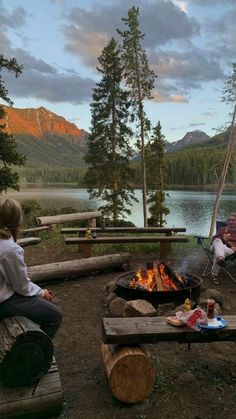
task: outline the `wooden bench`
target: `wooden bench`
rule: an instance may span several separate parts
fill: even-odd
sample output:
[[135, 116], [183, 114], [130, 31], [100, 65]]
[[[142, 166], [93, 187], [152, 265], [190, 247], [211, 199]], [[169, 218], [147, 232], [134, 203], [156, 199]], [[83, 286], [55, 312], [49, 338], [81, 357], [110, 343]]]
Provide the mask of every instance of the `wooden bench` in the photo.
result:
[[[136, 227], [106, 227], [104, 228], [91, 228], [91, 232], [102, 233], [152, 233], [165, 234], [166, 236], [170, 236], [174, 233], [186, 232], [186, 228], [156, 227], [142, 227], [144, 228]], [[81, 234], [85, 235], [87, 228], [73, 227], [75, 228], [62, 228], [60, 232], [62, 233], [60, 234]]]
[[180, 327], [176, 327], [172, 326], [166, 322], [166, 317], [145, 317], [113, 318], [103, 318], [102, 323], [102, 329], [103, 343], [101, 349], [111, 391], [115, 397], [122, 401], [129, 403], [133, 403], [142, 401], [149, 396], [153, 388], [155, 381], [155, 366], [147, 351], [144, 344], [154, 344], [160, 342], [171, 342], [186, 343], [190, 346], [191, 343], [204, 343], [213, 342], [232, 341], [236, 342], [236, 315], [224, 316], [224, 318], [228, 323], [226, 328], [215, 330], [204, 330], [198, 331], [186, 326]]
[[122, 243], [120, 244], [147, 243], [155, 243], [160, 242], [160, 258], [165, 258], [170, 250], [167, 245], [174, 242], [187, 242], [189, 238], [181, 236], [171, 236], [167, 237], [157, 236], [118, 236], [114, 237], [98, 237], [94, 239], [80, 238], [81, 237], [71, 238], [66, 238], [65, 241], [66, 244], [78, 244], [83, 245], [83, 257], [91, 257], [91, 246], [97, 244], [115, 244]]
[[198, 331], [186, 326], [180, 327], [175, 327], [166, 323], [166, 317], [156, 317], [110, 318], [103, 318], [102, 323], [102, 334], [104, 343], [111, 344], [133, 344], [150, 343], [152, 344], [165, 341], [167, 342], [174, 341], [181, 343], [197, 343], [225, 341], [236, 341], [236, 315], [229, 316], [224, 316], [224, 318], [228, 323], [227, 327], [225, 328], [214, 330], [204, 330]]
[[25, 238], [21, 238], [17, 240], [17, 245], [18, 243], [21, 247], [25, 247], [25, 246], [37, 244], [41, 242], [41, 239], [37, 237], [29, 237]]

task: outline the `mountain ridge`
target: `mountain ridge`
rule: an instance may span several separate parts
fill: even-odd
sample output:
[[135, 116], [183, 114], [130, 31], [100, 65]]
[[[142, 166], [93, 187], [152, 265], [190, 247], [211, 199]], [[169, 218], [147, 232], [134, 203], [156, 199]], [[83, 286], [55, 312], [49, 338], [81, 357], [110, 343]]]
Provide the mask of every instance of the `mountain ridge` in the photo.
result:
[[63, 117], [56, 114], [43, 107], [35, 108], [29, 108], [21, 109], [5, 106], [4, 107], [6, 114], [4, 121], [6, 127], [6, 131], [10, 133], [15, 137], [19, 151], [27, 157], [26, 166], [31, 167], [45, 166], [62, 167], [80, 167], [85, 165], [83, 158], [87, 149], [87, 144], [88, 134], [85, 130], [78, 128], [75, 124], [68, 121]]

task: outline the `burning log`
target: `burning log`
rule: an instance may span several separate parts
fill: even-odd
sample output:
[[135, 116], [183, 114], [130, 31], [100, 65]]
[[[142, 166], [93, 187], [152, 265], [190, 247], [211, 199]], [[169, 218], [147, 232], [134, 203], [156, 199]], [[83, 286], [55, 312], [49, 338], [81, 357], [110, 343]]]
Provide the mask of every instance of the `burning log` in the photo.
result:
[[163, 266], [164, 271], [167, 276], [172, 280], [175, 285], [176, 285], [177, 289], [183, 289], [184, 287], [184, 282], [181, 276], [177, 275], [171, 268], [169, 265], [162, 261], [160, 266]]
[[127, 346], [109, 345], [103, 344], [101, 350], [108, 377], [109, 385], [114, 396], [119, 400], [128, 403], [136, 403], [145, 400], [151, 392], [156, 378], [156, 371], [153, 362], [144, 350], [144, 349], [139, 346]]

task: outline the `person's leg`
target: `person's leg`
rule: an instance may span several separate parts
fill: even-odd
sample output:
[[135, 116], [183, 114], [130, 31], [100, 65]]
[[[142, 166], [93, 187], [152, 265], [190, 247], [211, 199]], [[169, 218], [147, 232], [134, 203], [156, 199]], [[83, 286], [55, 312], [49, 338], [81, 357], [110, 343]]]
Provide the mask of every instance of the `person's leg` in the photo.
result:
[[59, 309], [53, 304], [47, 301], [40, 297], [27, 297], [21, 296], [15, 293], [11, 298], [4, 302], [0, 304], [0, 318], [9, 317], [15, 315], [20, 315], [24, 316], [28, 318], [34, 322], [40, 325], [41, 329], [51, 338], [53, 338], [59, 328], [62, 321], [62, 315]]
[[212, 275], [214, 277], [216, 277], [218, 274], [220, 269], [220, 265], [217, 263], [221, 260], [224, 260], [225, 258], [226, 257], [234, 253], [234, 251], [230, 248], [223, 244], [223, 243], [220, 238], [216, 238], [213, 242], [210, 248], [214, 255], [213, 256]]

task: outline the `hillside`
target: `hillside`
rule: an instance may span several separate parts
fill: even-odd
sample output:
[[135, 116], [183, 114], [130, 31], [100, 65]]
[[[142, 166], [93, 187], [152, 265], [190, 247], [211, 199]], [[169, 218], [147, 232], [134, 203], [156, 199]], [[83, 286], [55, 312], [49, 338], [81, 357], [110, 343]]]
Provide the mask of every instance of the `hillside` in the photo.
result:
[[171, 143], [167, 141], [165, 146], [167, 154], [168, 153], [172, 153], [180, 150], [190, 146], [201, 146], [210, 138], [205, 132], [198, 130], [193, 130], [195, 131], [187, 132], [182, 139], [175, 141]]
[[75, 124], [71, 123], [64, 118], [42, 107], [35, 109], [20, 109], [4, 106], [7, 115], [5, 121], [7, 131], [13, 134], [17, 142], [19, 151], [27, 157], [26, 166], [31, 167], [81, 167], [85, 165], [83, 158], [86, 153], [88, 133], [83, 130], [78, 128]]

